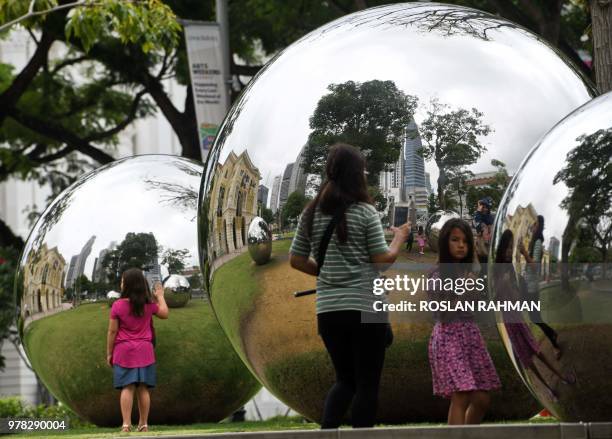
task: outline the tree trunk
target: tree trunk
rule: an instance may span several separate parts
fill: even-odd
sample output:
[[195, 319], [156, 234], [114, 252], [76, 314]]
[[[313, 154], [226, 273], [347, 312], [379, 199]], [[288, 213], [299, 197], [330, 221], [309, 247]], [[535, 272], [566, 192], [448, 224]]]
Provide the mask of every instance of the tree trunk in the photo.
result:
[[446, 210], [446, 203], [444, 189], [446, 182], [447, 178], [442, 166], [439, 164], [437, 164], [439, 171], [439, 176], [437, 180], [438, 202], [440, 210]]
[[612, 0], [590, 0], [592, 23], [594, 68], [597, 88], [602, 94], [612, 90]]
[[11, 229], [4, 221], [0, 219], [0, 247], [10, 247], [19, 251], [23, 250], [24, 242], [19, 236], [15, 235]]
[[181, 116], [182, 122], [180, 126], [174, 127], [176, 133], [181, 143], [182, 149], [182, 156], [193, 159], [198, 161], [202, 160], [199, 136], [194, 104], [192, 85], [187, 85], [187, 93], [185, 101], [185, 109]]

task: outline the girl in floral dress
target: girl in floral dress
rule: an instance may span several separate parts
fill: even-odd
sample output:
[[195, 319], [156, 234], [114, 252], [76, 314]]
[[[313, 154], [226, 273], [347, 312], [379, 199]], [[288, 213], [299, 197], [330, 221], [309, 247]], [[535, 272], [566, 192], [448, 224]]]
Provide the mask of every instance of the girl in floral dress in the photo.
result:
[[[432, 372], [433, 391], [435, 395], [450, 398], [448, 417], [448, 425], [477, 424], [481, 422], [490, 403], [489, 391], [501, 388], [500, 381], [479, 329], [470, 312], [448, 311], [435, 313], [436, 322], [429, 342], [429, 359]], [[474, 261], [474, 239], [470, 226], [461, 219], [451, 219], [441, 228], [439, 240], [439, 265], [429, 276], [434, 278], [439, 277], [443, 280], [476, 277], [470, 272]], [[439, 296], [444, 295], [443, 300], [457, 301], [476, 293], [467, 291], [462, 297], [450, 291], [433, 292]]]

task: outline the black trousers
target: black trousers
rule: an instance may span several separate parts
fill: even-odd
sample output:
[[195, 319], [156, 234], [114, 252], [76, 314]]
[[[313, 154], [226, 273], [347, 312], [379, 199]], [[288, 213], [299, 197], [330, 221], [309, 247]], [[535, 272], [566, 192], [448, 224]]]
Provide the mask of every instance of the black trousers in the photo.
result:
[[385, 354], [385, 343], [386, 325], [382, 323], [361, 323], [361, 311], [338, 311], [318, 314], [318, 323], [319, 333], [331, 358], [336, 374], [336, 382], [327, 394], [321, 426], [325, 429], [339, 427], [352, 402], [351, 423], [354, 428], [373, 427], [376, 417], [380, 380]]

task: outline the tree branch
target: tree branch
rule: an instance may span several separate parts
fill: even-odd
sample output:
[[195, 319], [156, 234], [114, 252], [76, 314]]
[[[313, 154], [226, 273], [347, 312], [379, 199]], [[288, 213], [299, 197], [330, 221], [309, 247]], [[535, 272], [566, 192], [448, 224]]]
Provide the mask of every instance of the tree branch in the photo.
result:
[[130, 109], [127, 115], [124, 120], [111, 129], [101, 132], [95, 133], [84, 138], [83, 141], [88, 142], [93, 142], [101, 140], [113, 136], [121, 131], [125, 128], [135, 120], [141, 99], [146, 94], [146, 90], [142, 90], [138, 93], [137, 93], [133, 101]]
[[40, 41], [33, 55], [26, 65], [14, 79], [9, 87], [0, 94], [0, 124], [6, 116], [9, 110], [16, 104], [38, 72], [38, 71], [46, 62], [49, 50], [54, 40], [49, 32], [43, 31]]
[[114, 161], [114, 158], [105, 152], [97, 148], [60, 125], [56, 125], [50, 122], [38, 119], [34, 117], [25, 114], [20, 110], [15, 108], [11, 112], [11, 117], [22, 125], [44, 136], [66, 144], [68, 146], [63, 150], [63, 155], [73, 151], [77, 151], [92, 158], [102, 164], [108, 163]]
[[21, 251], [24, 245], [23, 239], [18, 236], [14, 234], [10, 227], [0, 218], [0, 247], [10, 247], [15, 249]]
[[263, 67], [262, 65], [253, 66], [233, 64], [231, 69], [233, 74], [241, 76], [249, 76], [251, 77], [256, 75]]
[[93, 3], [86, 4], [86, 0], [80, 0], [72, 3], [68, 3], [49, 8], [45, 10], [33, 12], [34, 0], [30, 5], [29, 10], [27, 14], [20, 16], [9, 22], [0, 25], [0, 32], [1, 32], [22, 21], [32, 17], [45, 15], [49, 13], [71, 8], [77, 6], [93, 6], [100, 3]]
[[85, 55], [74, 58], [66, 59], [63, 61], [55, 65], [53, 69], [51, 70], [51, 74], [54, 75], [59, 71], [64, 68], [71, 65], [79, 63], [85, 60], [89, 59], [89, 57]]
[[142, 76], [142, 82], [146, 90], [154, 100], [168, 121], [173, 126], [180, 126], [182, 122], [181, 118], [182, 114], [174, 105], [171, 100], [165, 92], [162, 85], [158, 79], [153, 76], [148, 72], [144, 72]]

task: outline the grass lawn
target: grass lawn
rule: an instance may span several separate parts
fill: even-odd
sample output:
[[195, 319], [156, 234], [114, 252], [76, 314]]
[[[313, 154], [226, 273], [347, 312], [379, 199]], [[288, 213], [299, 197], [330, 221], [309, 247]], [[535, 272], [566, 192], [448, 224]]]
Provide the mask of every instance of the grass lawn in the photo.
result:
[[[208, 302], [202, 299], [193, 299], [183, 308], [170, 309], [169, 320], [155, 319], [157, 345], [155, 349], [157, 364], [157, 386], [152, 392], [151, 422], [168, 423], [187, 423], [222, 420], [255, 394], [260, 386], [234, 352], [217, 321]], [[25, 343], [30, 361], [41, 379], [53, 394], [81, 417], [98, 425], [115, 425], [120, 418], [118, 411], [118, 392], [112, 387], [112, 370], [105, 364], [106, 341], [109, 313], [107, 303], [83, 304], [77, 308], [37, 320], [25, 329]]]

